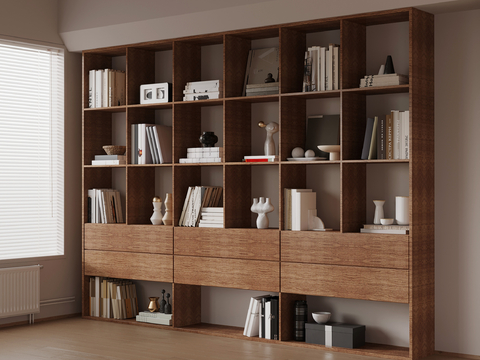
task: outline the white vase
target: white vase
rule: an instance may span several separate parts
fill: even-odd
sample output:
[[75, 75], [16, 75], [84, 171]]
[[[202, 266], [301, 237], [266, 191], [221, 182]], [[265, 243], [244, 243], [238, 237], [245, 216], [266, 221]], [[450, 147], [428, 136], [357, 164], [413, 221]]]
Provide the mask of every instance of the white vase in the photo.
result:
[[398, 225], [408, 225], [409, 223], [409, 197], [401, 196], [396, 196], [395, 199], [395, 219]]
[[171, 206], [172, 204], [171, 193], [167, 193], [165, 199], [165, 213], [162, 219], [164, 225], [172, 225], [173, 221], [172, 219]]
[[150, 219], [153, 225], [161, 225], [163, 222], [162, 217], [163, 219], [163, 213], [162, 215], [161, 208], [162, 202], [160, 198], [159, 197], [155, 197], [152, 202], [154, 210], [154, 211]]
[[380, 220], [385, 217], [384, 215], [384, 211], [383, 206], [385, 202], [385, 200], [374, 200], [375, 208], [374, 218], [373, 223], [376, 224], [381, 224], [381, 222]]
[[259, 199], [255, 198], [253, 199], [253, 203], [251, 207], [251, 211], [258, 214], [257, 218], [256, 223], [258, 229], [265, 229], [269, 227], [269, 220], [266, 214], [275, 210], [268, 197], [265, 201], [265, 197], [260, 197]]

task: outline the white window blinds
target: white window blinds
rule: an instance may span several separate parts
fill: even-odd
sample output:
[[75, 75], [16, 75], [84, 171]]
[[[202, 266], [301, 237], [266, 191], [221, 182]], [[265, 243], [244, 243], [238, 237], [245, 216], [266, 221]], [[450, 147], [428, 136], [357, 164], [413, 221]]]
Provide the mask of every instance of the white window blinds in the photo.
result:
[[0, 260], [59, 255], [64, 255], [64, 51], [59, 49], [0, 40]]

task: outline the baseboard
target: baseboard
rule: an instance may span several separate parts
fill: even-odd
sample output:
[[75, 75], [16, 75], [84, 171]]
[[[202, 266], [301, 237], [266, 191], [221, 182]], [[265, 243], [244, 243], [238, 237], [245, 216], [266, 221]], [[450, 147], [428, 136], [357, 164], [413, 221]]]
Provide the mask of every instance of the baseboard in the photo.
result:
[[[74, 314], [69, 314], [50, 317], [43, 318], [39, 319], [35, 319], [35, 323], [38, 323], [52, 321], [68, 318], [77, 317], [81, 316], [81, 313], [76, 313]], [[11, 327], [16, 326], [27, 325], [29, 324], [28, 320], [24, 320], [26, 321], [12, 322], [14, 323], [1, 324], [0, 327], [1, 328]]]
[[475, 360], [480, 360], [480, 356], [476, 355], [472, 355], [457, 353], [441, 351], [435, 351], [436, 356], [437, 355], [442, 355], [440, 356], [459, 358]]

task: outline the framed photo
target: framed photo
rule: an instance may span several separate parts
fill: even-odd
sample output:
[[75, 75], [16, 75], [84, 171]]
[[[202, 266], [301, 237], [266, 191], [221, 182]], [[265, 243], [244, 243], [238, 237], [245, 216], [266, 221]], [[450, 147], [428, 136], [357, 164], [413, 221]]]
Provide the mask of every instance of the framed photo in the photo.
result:
[[318, 145], [340, 145], [340, 115], [310, 115], [307, 119], [307, 126], [305, 150], [312, 150], [315, 152], [315, 156], [329, 158], [329, 153], [326, 153], [318, 149]]
[[171, 101], [171, 83], [158, 83], [156, 84], [145, 84], [140, 86], [140, 104], [166, 103]]

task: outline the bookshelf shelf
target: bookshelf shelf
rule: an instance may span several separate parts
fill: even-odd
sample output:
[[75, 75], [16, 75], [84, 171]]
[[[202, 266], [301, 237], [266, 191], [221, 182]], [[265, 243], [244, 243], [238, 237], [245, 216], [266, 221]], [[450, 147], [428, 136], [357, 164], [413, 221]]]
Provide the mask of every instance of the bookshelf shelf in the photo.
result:
[[[409, 348], [370, 344], [359, 349], [327, 348], [332, 351], [394, 359], [420, 359], [434, 352], [434, 199], [433, 15], [412, 8], [399, 9], [174, 39], [83, 51], [83, 192], [82, 202], [83, 240], [82, 244], [83, 314], [84, 318], [263, 342], [272, 340], [243, 337], [243, 328], [201, 323], [201, 286], [276, 292], [280, 298], [280, 338], [276, 343], [322, 350], [323, 346], [293, 341], [294, 300], [305, 300], [307, 295], [390, 302], [409, 305]], [[134, 320], [99, 319], [89, 316], [89, 280], [92, 275], [168, 283], [172, 286], [173, 326], [139, 323]], [[360, 160], [364, 138], [367, 116], [382, 111], [396, 100], [402, 104], [401, 110], [410, 110], [409, 132], [410, 136], [409, 160]], [[370, 41], [376, 25], [399, 28], [408, 41], [389, 43], [390, 48], [404, 56], [398, 67], [408, 70], [409, 85], [358, 88], [360, 81], [378, 61], [369, 59], [379, 42]], [[341, 161], [287, 161], [293, 148], [305, 145], [307, 115], [322, 114], [340, 114]], [[371, 216], [372, 198], [378, 194], [375, 186], [388, 181], [389, 195], [405, 193], [410, 197], [409, 235], [359, 233]], [[178, 227], [187, 189], [197, 185], [223, 186], [224, 228]], [[241, 96], [249, 50], [274, 46], [280, 47], [280, 94], [246, 97]], [[302, 93], [304, 53], [307, 47], [339, 43], [339, 90]], [[131, 164], [131, 126], [140, 122], [172, 126], [172, 164]], [[284, 188], [312, 188], [317, 194], [317, 205], [326, 226], [336, 230], [323, 232], [284, 230]], [[126, 106], [87, 109], [89, 70], [107, 68], [126, 70]], [[119, 187], [126, 219], [124, 224], [88, 224], [88, 189]], [[180, 164], [178, 159], [186, 157], [187, 148], [200, 146], [198, 139], [203, 131], [214, 131], [224, 152], [221, 163]], [[275, 139], [280, 162], [244, 163], [243, 156], [262, 153], [265, 134], [256, 127], [259, 121], [278, 122], [280, 130]], [[223, 99], [182, 102], [186, 82], [223, 79]], [[153, 195], [164, 197], [166, 192], [173, 194], [173, 226], [153, 226], [150, 222]], [[172, 103], [140, 104], [139, 85], [172, 82]], [[253, 197], [270, 197], [276, 210], [269, 215], [271, 229], [257, 230], [250, 209]], [[91, 166], [95, 155], [103, 154], [102, 145], [127, 145], [127, 165]]]

